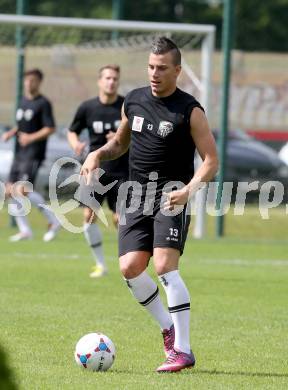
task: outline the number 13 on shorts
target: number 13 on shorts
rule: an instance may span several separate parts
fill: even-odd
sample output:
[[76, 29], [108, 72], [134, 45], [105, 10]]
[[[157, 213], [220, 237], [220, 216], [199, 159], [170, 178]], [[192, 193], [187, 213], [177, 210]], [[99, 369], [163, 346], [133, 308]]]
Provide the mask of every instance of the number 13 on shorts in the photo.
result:
[[178, 229], [176, 228], [169, 228], [170, 236], [174, 237], [178, 237], [179, 233]]

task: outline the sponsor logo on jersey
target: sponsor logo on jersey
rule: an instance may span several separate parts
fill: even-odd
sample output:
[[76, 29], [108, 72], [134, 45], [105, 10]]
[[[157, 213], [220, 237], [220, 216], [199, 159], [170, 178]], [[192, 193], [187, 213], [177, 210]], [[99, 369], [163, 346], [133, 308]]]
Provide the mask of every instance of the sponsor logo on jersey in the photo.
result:
[[16, 120], [19, 121], [23, 118], [23, 110], [22, 109], [18, 109], [16, 113]]
[[111, 123], [105, 123], [104, 127], [106, 131], [107, 130], [111, 130], [112, 126]]
[[97, 134], [99, 134], [103, 133], [103, 122], [101, 121], [94, 121], [92, 127], [93, 125], [94, 132]]
[[16, 113], [16, 120], [19, 121], [23, 119], [23, 117], [26, 121], [30, 121], [33, 117], [34, 113], [33, 110], [30, 109], [24, 110], [20, 108], [19, 108]]
[[135, 131], [140, 132], [142, 131], [143, 121], [144, 123], [144, 118], [142, 117], [134, 116], [132, 126], [132, 130]]
[[165, 121], [161, 121], [159, 125], [159, 127], [157, 133], [158, 134], [162, 137], [164, 138], [165, 137], [173, 131], [173, 124], [171, 122]]

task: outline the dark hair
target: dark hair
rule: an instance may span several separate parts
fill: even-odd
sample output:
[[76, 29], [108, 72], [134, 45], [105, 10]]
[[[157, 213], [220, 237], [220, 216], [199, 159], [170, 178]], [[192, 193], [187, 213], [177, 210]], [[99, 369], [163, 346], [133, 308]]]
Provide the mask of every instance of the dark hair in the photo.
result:
[[36, 76], [41, 81], [43, 80], [44, 76], [43, 72], [39, 69], [38, 68], [35, 68], [28, 70], [24, 72], [24, 77], [32, 75]]
[[167, 38], [164, 36], [156, 38], [152, 43], [151, 50], [152, 54], [165, 54], [169, 52], [171, 52], [173, 59], [174, 65], [181, 65], [181, 53], [179, 49], [175, 43], [171, 40]]
[[120, 73], [120, 66], [115, 64], [107, 64], [109, 65], [102, 66], [99, 70], [99, 79], [102, 75], [102, 73], [105, 69], [109, 69], [114, 71], [118, 73], [119, 75]]

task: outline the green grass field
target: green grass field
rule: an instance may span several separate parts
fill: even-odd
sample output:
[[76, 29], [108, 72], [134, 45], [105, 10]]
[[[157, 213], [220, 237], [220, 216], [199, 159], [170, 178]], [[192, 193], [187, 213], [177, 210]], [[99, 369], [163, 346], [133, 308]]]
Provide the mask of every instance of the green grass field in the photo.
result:
[[[181, 271], [192, 296], [191, 327], [192, 344], [197, 360], [196, 368], [176, 374], [158, 374], [153, 371], [163, 361], [162, 340], [156, 324], [132, 298], [118, 271], [116, 232], [112, 229], [103, 229], [109, 274], [100, 280], [91, 280], [88, 276], [92, 263], [89, 251], [82, 236], [61, 231], [58, 240], [47, 244], [40, 241], [44, 230], [43, 218], [34, 211], [32, 215], [32, 223], [35, 230], [35, 240], [10, 245], [7, 240], [13, 230], [7, 227], [8, 219], [4, 211], [0, 211], [0, 343], [5, 349], [20, 389], [113, 389], [117, 390], [138, 389], [288, 389], [288, 344], [287, 340], [288, 308], [288, 262], [287, 215], [283, 208], [272, 210], [270, 221], [262, 221], [255, 207], [249, 207], [243, 217], [227, 216], [227, 238], [219, 240], [213, 238], [212, 219], [209, 219], [209, 237], [201, 241], [194, 241], [190, 236], [181, 263]], [[114, 341], [117, 350], [115, 363], [107, 373], [92, 373], [80, 369], [74, 361], [73, 353], [76, 342], [81, 336], [92, 331], [102, 331]], [[77, 209], [70, 218], [80, 222], [82, 213]]]

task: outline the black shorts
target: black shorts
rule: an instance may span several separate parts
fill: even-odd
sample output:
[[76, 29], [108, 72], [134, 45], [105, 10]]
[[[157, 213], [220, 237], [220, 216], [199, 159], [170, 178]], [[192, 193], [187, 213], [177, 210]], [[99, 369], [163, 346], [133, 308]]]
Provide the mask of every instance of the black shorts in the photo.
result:
[[108, 185], [114, 181], [115, 180], [119, 181], [111, 188], [111, 189], [104, 194], [102, 195], [96, 192], [94, 192], [94, 197], [97, 202], [98, 202], [101, 206], [106, 198], [108, 205], [108, 206], [110, 210], [114, 213], [116, 213], [116, 207], [119, 188], [121, 184], [127, 180], [127, 178], [123, 178], [108, 176], [103, 175], [100, 179], [101, 184], [104, 186]]
[[163, 215], [160, 209], [153, 214], [148, 216], [143, 214], [142, 210], [138, 210], [135, 212], [130, 214], [126, 214], [126, 225], [119, 225], [119, 235], [118, 239], [119, 253], [119, 257], [129, 252], [136, 251], [147, 251], [153, 254], [153, 248], [173, 248], [179, 250], [182, 255], [184, 248], [190, 222], [190, 215], [187, 215], [185, 206], [182, 212], [175, 216], [171, 216]]
[[8, 180], [10, 183], [14, 183], [18, 181], [27, 181], [33, 184], [34, 184], [38, 170], [41, 165], [42, 161], [33, 159], [26, 159], [14, 157]]

